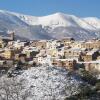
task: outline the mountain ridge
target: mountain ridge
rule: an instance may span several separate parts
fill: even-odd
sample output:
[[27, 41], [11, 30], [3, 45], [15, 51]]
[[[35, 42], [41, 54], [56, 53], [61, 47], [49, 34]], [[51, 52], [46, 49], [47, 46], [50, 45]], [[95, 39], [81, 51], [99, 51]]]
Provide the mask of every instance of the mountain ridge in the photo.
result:
[[82, 18], [72, 15], [66, 14], [59, 12], [50, 15], [38, 17], [34, 16], [26, 15], [12, 12], [1, 10], [0, 11], [0, 29], [1, 31], [10, 30], [15, 30], [17, 36], [24, 37], [30, 39], [47, 39], [56, 38], [60, 38], [60, 36], [66, 37], [69, 36], [80, 40], [80, 39], [95, 38], [100, 38], [100, 19], [95, 17], [90, 17]]

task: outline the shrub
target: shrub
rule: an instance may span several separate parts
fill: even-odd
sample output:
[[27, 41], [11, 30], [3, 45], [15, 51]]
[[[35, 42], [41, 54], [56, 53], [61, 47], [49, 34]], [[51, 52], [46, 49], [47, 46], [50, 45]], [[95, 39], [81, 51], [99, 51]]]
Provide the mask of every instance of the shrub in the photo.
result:
[[78, 73], [85, 82], [87, 82], [92, 85], [95, 85], [97, 81], [97, 78], [92, 75], [91, 73], [83, 69], [80, 69], [78, 72]]

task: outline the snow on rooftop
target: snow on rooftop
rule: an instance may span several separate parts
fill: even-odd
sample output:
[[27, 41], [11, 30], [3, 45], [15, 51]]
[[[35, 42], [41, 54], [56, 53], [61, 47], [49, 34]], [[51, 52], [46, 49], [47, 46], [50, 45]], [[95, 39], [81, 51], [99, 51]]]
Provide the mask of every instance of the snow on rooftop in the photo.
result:
[[39, 40], [39, 42], [47, 42], [47, 40]]
[[91, 61], [79, 62], [77, 63], [85, 63], [90, 64], [88, 63], [95, 64], [100, 64], [100, 60], [95, 60], [97, 61]]
[[62, 59], [58, 59], [58, 58], [54, 60], [61, 61], [69, 61], [78, 60], [78, 58], [72, 57], [74, 58]]
[[67, 50], [70, 51], [79, 51], [80, 52], [85, 50], [85, 48], [73, 47]]

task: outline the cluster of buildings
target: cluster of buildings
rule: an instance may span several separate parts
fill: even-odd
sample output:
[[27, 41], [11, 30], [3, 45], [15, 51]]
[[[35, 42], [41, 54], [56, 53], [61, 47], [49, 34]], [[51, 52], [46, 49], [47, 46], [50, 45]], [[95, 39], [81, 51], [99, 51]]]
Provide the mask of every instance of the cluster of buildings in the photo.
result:
[[[27, 67], [29, 67], [35, 65], [47, 65], [51, 66], [52, 65], [62, 67], [64, 67], [71, 70], [75, 70], [81, 67], [83, 67], [87, 70], [90, 71], [96, 71], [100, 72], [100, 39], [96, 39], [81, 41], [75, 41], [74, 38], [66, 37], [62, 39], [58, 40], [33, 40], [27, 41], [15, 40], [14, 36], [14, 32], [12, 32], [11, 34], [10, 32], [10, 37], [0, 37], [0, 68], [4, 67], [6, 68], [13, 67], [14, 64], [17, 63], [18, 60], [21, 59], [25, 59], [25, 64], [27, 61]], [[19, 56], [21, 57], [19, 59]], [[20, 56], [21, 55], [22, 53], [22, 56]], [[24, 53], [24, 57], [23, 55]]]

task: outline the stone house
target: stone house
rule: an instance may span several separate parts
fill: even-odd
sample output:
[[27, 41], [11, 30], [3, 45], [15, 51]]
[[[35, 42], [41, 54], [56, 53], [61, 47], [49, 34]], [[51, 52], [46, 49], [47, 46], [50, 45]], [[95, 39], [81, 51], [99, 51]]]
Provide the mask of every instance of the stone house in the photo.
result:
[[75, 70], [77, 66], [77, 61], [73, 59], [54, 59], [52, 63], [52, 65], [60, 67], [63, 67], [70, 70]]
[[47, 55], [43, 56], [39, 56], [38, 58], [38, 62], [37, 60], [38, 64], [44, 65], [42, 64], [52, 65], [52, 59], [50, 55]]
[[94, 72], [99, 73], [100, 73], [100, 60], [98, 60], [96, 61], [84, 62], [83, 62], [85, 66], [85, 70]]
[[94, 41], [90, 41], [84, 42], [81, 44], [81, 48], [94, 49], [92, 48], [96, 49], [100, 49], [100, 40], [96, 40]]
[[69, 49], [68, 49], [64, 51], [64, 55], [66, 59], [70, 59], [75, 58], [76, 60], [76, 57], [79, 61], [81, 58], [80, 57], [83, 51], [84, 53], [85, 49], [75, 48], [71, 48]]
[[30, 45], [34, 47], [37, 47], [39, 49], [45, 49], [46, 47], [46, 40], [39, 40], [37, 41], [33, 41]]
[[32, 59], [34, 58], [32, 57], [35, 57], [39, 52], [39, 50], [35, 47], [26, 46], [25, 48], [24, 46], [22, 53], [26, 54], [27, 58]]
[[81, 56], [84, 62], [85, 61], [91, 61], [96, 60], [99, 55], [98, 49], [94, 49], [90, 51], [89, 51], [86, 53], [82, 55]]
[[70, 37], [66, 37], [60, 40], [62, 44], [63, 42], [64, 46], [70, 46], [75, 40], [75, 39]]
[[15, 51], [12, 49], [5, 49], [5, 50], [2, 54], [5, 59], [14, 59]]

